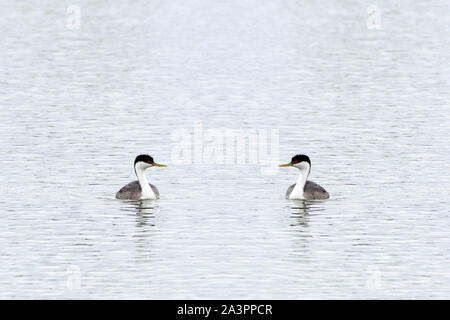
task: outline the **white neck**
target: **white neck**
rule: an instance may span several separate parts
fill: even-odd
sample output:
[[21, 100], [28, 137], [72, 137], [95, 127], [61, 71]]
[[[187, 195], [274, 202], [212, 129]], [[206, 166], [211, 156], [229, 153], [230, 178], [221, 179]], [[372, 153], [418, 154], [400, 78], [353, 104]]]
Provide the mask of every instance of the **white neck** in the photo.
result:
[[308, 164], [308, 166], [307, 167], [299, 168], [300, 172], [298, 179], [294, 188], [289, 196], [289, 199], [305, 199], [304, 196], [304, 186], [305, 186], [310, 169]]
[[147, 179], [145, 172], [146, 169], [145, 164], [138, 162], [135, 167], [136, 176], [137, 176], [139, 183], [141, 187], [141, 198], [139, 199], [156, 199], [156, 195], [155, 194], [151, 188]]

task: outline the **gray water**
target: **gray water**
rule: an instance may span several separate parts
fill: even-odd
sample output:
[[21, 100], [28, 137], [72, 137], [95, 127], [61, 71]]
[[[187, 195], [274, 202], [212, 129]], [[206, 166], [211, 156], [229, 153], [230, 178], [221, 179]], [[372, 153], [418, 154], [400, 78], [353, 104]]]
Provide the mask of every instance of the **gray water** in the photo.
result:
[[[264, 0], [228, 1], [134, 1], [128, 4], [103, 1], [4, 1], [0, 5], [0, 147], [2, 154], [0, 161], [0, 298], [48, 299], [63, 298], [237, 299], [372, 298], [450, 298], [449, 132], [450, 120], [450, 11], [448, 1], [419, 2], [325, 1]], [[199, 120], [205, 129], [229, 128], [279, 130], [279, 162], [284, 163], [297, 153], [309, 154], [312, 162], [311, 179], [325, 187], [332, 197], [325, 201], [291, 201], [284, 198], [285, 189], [297, 180], [297, 170], [283, 167], [274, 175], [262, 175], [259, 164], [179, 163], [173, 156], [173, 132], [180, 129], [191, 130]], [[145, 152], [170, 167], [148, 169], [149, 181], [158, 186], [161, 200], [136, 202], [115, 200], [115, 192], [134, 179], [133, 157]], [[68, 27], [68, 5], [78, 5], [81, 13], [80, 29]], [[378, 5], [380, 12], [379, 28], [368, 28], [370, 4]]]

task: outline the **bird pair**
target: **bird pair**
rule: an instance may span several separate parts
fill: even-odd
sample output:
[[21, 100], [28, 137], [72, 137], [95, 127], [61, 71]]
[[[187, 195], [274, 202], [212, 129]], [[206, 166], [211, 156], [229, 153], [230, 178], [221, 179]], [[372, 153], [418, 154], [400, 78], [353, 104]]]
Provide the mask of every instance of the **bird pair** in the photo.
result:
[[[156, 186], [149, 183], [145, 174], [145, 170], [153, 166], [166, 167], [166, 165], [156, 163], [151, 155], [138, 155], [134, 162], [134, 168], [138, 180], [129, 183], [119, 190], [116, 195], [116, 199], [129, 200], [134, 200], [159, 199], [159, 192]], [[287, 199], [297, 199], [312, 200], [325, 199], [329, 198], [328, 192], [321, 186], [311, 181], [307, 180], [311, 169], [311, 162], [308, 156], [300, 154], [293, 157], [289, 163], [281, 165], [279, 167], [285, 167], [290, 166], [298, 168], [300, 170], [300, 174], [297, 183], [293, 184], [287, 189], [286, 196]]]

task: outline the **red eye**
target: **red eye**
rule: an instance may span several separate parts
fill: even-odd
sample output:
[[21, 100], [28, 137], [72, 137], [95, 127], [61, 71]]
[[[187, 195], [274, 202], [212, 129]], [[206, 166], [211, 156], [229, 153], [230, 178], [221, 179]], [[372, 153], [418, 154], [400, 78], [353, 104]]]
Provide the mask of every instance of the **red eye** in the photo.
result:
[[148, 164], [151, 164], [151, 161], [147, 161]]
[[296, 160], [292, 162], [294, 163], [292, 164], [297, 164], [298, 162], [298, 160]]

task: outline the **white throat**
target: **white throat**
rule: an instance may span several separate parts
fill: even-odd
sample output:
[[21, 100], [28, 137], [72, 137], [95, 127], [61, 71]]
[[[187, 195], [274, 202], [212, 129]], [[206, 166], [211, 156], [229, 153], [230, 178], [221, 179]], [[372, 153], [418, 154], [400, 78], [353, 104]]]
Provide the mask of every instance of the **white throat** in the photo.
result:
[[289, 199], [305, 199], [304, 194], [304, 188], [310, 171], [310, 167], [309, 164], [305, 164], [307, 165], [303, 165], [300, 167], [296, 167], [300, 170], [300, 174], [294, 188], [289, 196]]
[[138, 162], [135, 166], [135, 170], [139, 183], [141, 187], [141, 195], [140, 200], [147, 199], [155, 199], [157, 198], [155, 194], [150, 186], [146, 176], [145, 171], [149, 166], [142, 162]]

